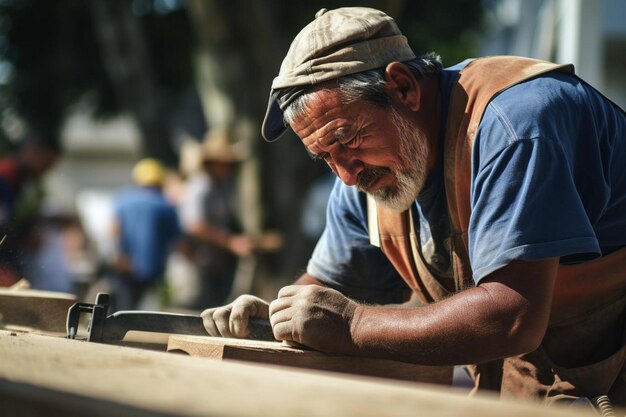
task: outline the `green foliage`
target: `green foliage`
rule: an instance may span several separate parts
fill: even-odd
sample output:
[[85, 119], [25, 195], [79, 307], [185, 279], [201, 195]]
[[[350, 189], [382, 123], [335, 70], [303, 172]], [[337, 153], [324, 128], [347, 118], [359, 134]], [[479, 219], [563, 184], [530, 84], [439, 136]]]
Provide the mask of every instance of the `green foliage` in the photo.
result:
[[[12, 77], [4, 84], [0, 84], [0, 112], [10, 111], [52, 135], [56, 133], [68, 109], [87, 94], [97, 107], [97, 114], [106, 116], [120, 111], [120, 102], [104, 65], [99, 41], [94, 31], [93, 12], [89, 0], [40, 1], [36, 0], [0, 0], [0, 63], [12, 65]], [[441, 55], [445, 64], [453, 64], [476, 53], [475, 39], [483, 13], [480, 0], [416, 1], [388, 0], [343, 1], [335, 0], [324, 1], [262, 0], [272, 16], [276, 43], [276, 57], [268, 57], [266, 65], [278, 66], [274, 59], [281, 59], [291, 40], [302, 27], [313, 19], [314, 14], [322, 7], [365, 6], [378, 8], [393, 16], [417, 53], [435, 51]], [[161, 93], [169, 99], [171, 108], [181, 93], [193, 83], [192, 56], [196, 42], [184, 1], [178, 0], [179, 8], [165, 11], [159, 9], [160, 0], [113, 0], [125, 3], [139, 20], [147, 42], [151, 68]], [[233, 39], [238, 39], [245, 34], [241, 33]], [[255, 28], [255, 22], [250, 22], [250, 27]]]
[[[97, 114], [101, 116], [116, 114], [120, 111], [120, 102], [102, 61], [101, 47], [94, 31], [93, 16], [88, 0], [41, 1], [33, 0], [5, 0], [0, 2], [0, 38], [6, 42], [6, 48], [0, 48], [0, 60], [10, 63], [13, 70], [8, 85], [0, 85], [3, 94], [0, 111], [4, 111], [10, 108], [31, 124], [53, 136], [57, 133], [64, 116], [69, 108], [88, 94], [96, 106]], [[166, 14], [153, 13], [140, 17], [150, 40], [148, 47], [152, 60], [153, 70], [164, 92], [177, 91], [188, 85], [193, 76], [190, 55], [194, 44], [185, 9]], [[132, 2], [126, 0], [114, 0], [125, 2], [130, 9]]]
[[378, 8], [394, 18], [401, 30], [407, 37], [417, 55], [434, 51], [441, 55], [446, 65], [452, 65], [476, 54], [477, 48], [477, 37], [482, 24], [483, 8], [481, 0], [426, 0], [419, 1], [387, 0], [368, 0], [364, 1], [348, 0], [340, 0], [297, 2], [286, 0], [276, 0], [269, 3], [278, 17], [275, 21], [285, 23], [279, 28], [281, 37], [285, 42], [284, 51], [286, 51], [291, 40], [304, 25], [313, 20], [315, 13], [322, 7], [329, 9], [358, 6]]
[[41, 129], [50, 132], [56, 132], [65, 111], [83, 92], [94, 89], [102, 94], [101, 102], [110, 108], [114, 107], [113, 98], [106, 93], [111, 90], [103, 71], [93, 33], [90, 27], [89, 14], [83, 1], [53, 1], [15, 0], [4, 2], [0, 5], [4, 23], [2, 27], [8, 47], [2, 59], [11, 62], [13, 69], [12, 77], [6, 89], [11, 101], [7, 104], [11, 106], [29, 123], [37, 125]]
[[412, 1], [405, 2], [405, 9], [397, 22], [409, 40], [416, 53], [436, 52], [441, 55], [446, 66], [455, 64], [469, 57], [475, 56], [477, 49], [477, 37], [481, 24], [481, 19], [483, 12], [480, 1], [474, 0], [459, 0], [455, 1], [422, 1], [418, 2]]

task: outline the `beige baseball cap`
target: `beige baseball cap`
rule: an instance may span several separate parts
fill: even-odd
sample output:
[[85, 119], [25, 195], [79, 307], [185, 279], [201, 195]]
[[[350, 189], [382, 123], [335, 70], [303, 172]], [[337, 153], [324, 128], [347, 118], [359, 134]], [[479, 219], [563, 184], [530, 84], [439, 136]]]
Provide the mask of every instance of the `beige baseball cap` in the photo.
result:
[[406, 37], [402, 35], [393, 18], [376, 9], [360, 7], [347, 7], [332, 10], [322, 9], [315, 14], [315, 19], [310, 23], [295, 37], [283, 61], [278, 75], [273, 81], [267, 110], [262, 127], [262, 135], [266, 141], [272, 142], [280, 137], [287, 128], [283, 119], [283, 111], [305, 86], [310, 86], [351, 74], [382, 67], [393, 61], [406, 61], [416, 57], [408, 43]]

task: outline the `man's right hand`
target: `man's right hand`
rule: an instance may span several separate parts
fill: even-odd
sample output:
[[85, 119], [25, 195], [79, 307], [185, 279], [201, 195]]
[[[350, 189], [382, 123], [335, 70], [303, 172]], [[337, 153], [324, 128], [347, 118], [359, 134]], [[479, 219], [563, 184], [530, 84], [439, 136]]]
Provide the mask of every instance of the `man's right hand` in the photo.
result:
[[249, 335], [248, 322], [249, 317], [256, 317], [269, 319], [269, 303], [257, 297], [250, 295], [241, 295], [231, 303], [227, 305], [204, 310], [201, 314], [204, 326], [210, 336], [240, 338], [245, 338]]

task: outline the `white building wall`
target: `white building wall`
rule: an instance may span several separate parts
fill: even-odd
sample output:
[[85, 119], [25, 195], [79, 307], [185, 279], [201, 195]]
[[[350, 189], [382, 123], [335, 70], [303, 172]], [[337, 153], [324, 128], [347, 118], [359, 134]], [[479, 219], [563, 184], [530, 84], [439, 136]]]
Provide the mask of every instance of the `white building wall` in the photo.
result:
[[496, 0], [488, 14], [488, 34], [484, 40], [481, 55], [509, 54], [527, 56], [562, 63], [574, 63], [577, 74], [626, 109], [626, 0]]

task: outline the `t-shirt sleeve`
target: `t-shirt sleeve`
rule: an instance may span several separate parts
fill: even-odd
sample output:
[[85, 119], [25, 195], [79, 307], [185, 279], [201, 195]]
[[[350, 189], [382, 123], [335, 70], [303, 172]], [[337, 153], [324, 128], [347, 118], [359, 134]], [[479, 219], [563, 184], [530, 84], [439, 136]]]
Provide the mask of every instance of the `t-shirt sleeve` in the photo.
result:
[[573, 178], [573, 170], [562, 141], [554, 137], [548, 132], [544, 134], [521, 135], [513, 128], [514, 124], [501, 108], [492, 103], [485, 114], [474, 143], [472, 162], [471, 214], [469, 228], [469, 249], [474, 281], [477, 283], [486, 276], [514, 260], [533, 260], [574, 255], [588, 258], [600, 253], [599, 244]]
[[338, 290], [348, 296], [361, 301], [385, 304], [402, 302], [407, 287], [380, 249], [370, 244], [367, 226], [366, 197], [353, 187], [349, 187], [337, 180], [330, 195], [327, 211], [326, 227], [315, 248], [307, 267], [307, 273], [329, 286]]

